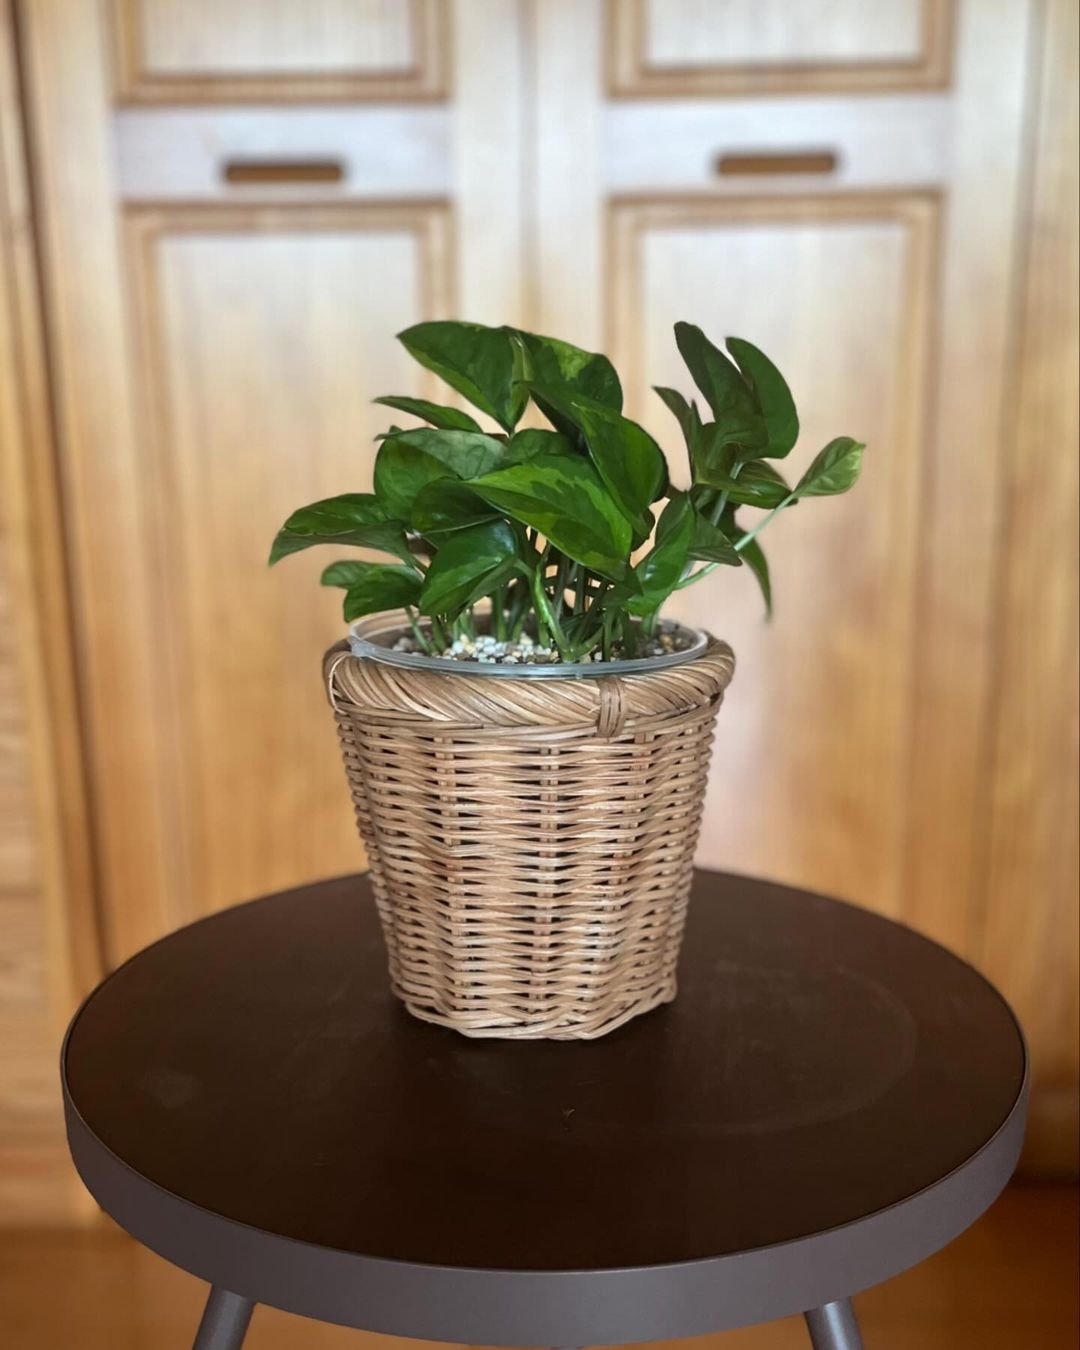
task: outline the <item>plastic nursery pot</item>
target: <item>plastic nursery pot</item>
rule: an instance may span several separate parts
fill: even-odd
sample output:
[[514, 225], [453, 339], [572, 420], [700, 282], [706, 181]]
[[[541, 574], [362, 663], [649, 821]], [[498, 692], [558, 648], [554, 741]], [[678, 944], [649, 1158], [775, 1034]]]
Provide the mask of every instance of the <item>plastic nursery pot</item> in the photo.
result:
[[392, 988], [413, 1015], [472, 1036], [573, 1039], [598, 1037], [676, 996], [676, 968], [686, 913], [716, 715], [735, 665], [731, 647], [704, 634], [668, 628], [687, 647], [657, 657], [579, 665], [484, 665], [391, 650], [405, 629], [403, 615], [366, 619], [326, 654], [324, 671], [386, 942]]
[[[669, 636], [678, 643], [677, 649], [663, 655], [603, 662], [502, 665], [460, 661], [450, 658], [394, 650], [393, 643], [410, 632], [405, 615], [392, 613], [373, 616], [353, 623], [349, 630], [349, 648], [356, 657], [414, 669], [437, 670], [456, 675], [480, 675], [514, 679], [523, 678], [569, 679], [574, 678], [597, 679], [609, 676], [651, 672], [687, 662], [702, 654], [707, 647], [710, 637], [703, 631], [665, 620], [658, 631]], [[481, 628], [485, 628], [487, 615], [480, 615]]]

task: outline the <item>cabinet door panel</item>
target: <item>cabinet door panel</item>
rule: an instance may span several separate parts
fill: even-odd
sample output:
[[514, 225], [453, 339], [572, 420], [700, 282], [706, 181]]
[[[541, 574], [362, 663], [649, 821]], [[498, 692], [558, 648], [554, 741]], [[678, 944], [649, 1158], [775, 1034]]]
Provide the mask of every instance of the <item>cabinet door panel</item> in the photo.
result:
[[256, 892], [354, 868], [361, 861], [320, 680], [319, 655], [341, 633], [340, 592], [320, 589], [319, 572], [335, 555], [322, 548], [288, 559], [271, 572], [264, 563], [273, 532], [295, 506], [370, 483], [375, 436], [391, 418], [370, 401], [382, 392], [430, 393], [427, 379], [389, 335], [422, 318], [446, 313], [445, 213], [436, 208], [412, 212], [343, 208], [273, 213], [272, 209], [135, 213], [129, 226], [130, 256], [137, 261], [152, 455], [147, 457], [147, 499], [158, 507], [151, 556], [165, 601], [155, 635], [169, 673], [170, 750], [173, 756], [175, 885], [211, 909]]
[[212, 0], [111, 0], [109, 7], [114, 50], [114, 72], [119, 95], [125, 100], [146, 103], [353, 99], [439, 96], [445, 92], [446, 10], [438, 0], [228, 0], [228, 6]]
[[[921, 478], [919, 428], [925, 407], [926, 314], [932, 276], [935, 205], [933, 198], [835, 198], [764, 201], [619, 204], [612, 210], [614, 271], [621, 279], [610, 324], [611, 344], [633, 394], [633, 411], [673, 450], [681, 438], [648, 384], [668, 383], [699, 399], [674, 346], [671, 327], [678, 318], [748, 338], [770, 353], [784, 370], [805, 413], [799, 446], [782, 468], [794, 480], [815, 451], [839, 431], [855, 435], [872, 446], [859, 492], [839, 499], [808, 502], [785, 514], [761, 537], [774, 572], [778, 608], [772, 625], [764, 624], [761, 597], [748, 570], [723, 569], [674, 597], [671, 611], [732, 642], [739, 669], [720, 719], [701, 855], [703, 862], [749, 872], [762, 869], [793, 879], [812, 876], [821, 889], [859, 896], [886, 913], [899, 911], [906, 804], [897, 786], [906, 781], [915, 566], [915, 507]], [[674, 456], [685, 481], [684, 455]]]
[[804, 0], [796, 7], [779, 0], [726, 0], [719, 5], [713, 0], [644, 0], [644, 50], [650, 65], [677, 67], [689, 65], [753, 65], [784, 61], [807, 65], [825, 60], [875, 60], [912, 58], [919, 51], [922, 4], [915, 0], [870, 7], [856, 0]]
[[320, 71], [348, 69], [381, 70], [406, 68], [417, 54], [410, 12], [416, 8], [397, 0], [325, 0], [317, 6], [275, 3], [264, 0], [230, 0], [228, 22], [222, 22], [221, 5], [214, 0], [187, 0], [180, 6], [173, 0], [124, 0], [124, 5], [136, 15], [147, 67], [159, 73], [259, 73]]
[[952, 0], [894, 0], [890, 4], [869, 5], [853, 0], [802, 0], [798, 4], [768, 0], [609, 0], [605, 38], [613, 92], [626, 95], [656, 94], [679, 97], [689, 94], [714, 94], [840, 90], [856, 88], [927, 87], [943, 82], [947, 71], [952, 23]]

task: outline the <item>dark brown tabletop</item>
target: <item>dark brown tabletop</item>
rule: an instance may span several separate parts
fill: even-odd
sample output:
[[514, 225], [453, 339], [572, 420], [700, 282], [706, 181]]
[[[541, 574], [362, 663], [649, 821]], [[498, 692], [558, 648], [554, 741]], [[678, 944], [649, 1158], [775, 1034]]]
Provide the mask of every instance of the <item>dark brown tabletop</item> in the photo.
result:
[[[1026, 1060], [1022, 1038], [1007, 1004], [975, 970], [912, 931], [848, 905], [762, 881], [699, 873], [695, 885], [676, 1001], [595, 1042], [471, 1040], [411, 1018], [390, 995], [370, 889], [362, 877], [330, 881], [243, 905], [192, 925], [141, 953], [106, 980], [76, 1015], [65, 1046], [63, 1069], [72, 1150], [91, 1191], [139, 1239], [204, 1277], [264, 1301], [333, 1320], [411, 1335], [508, 1342], [591, 1341], [688, 1334], [809, 1308], [893, 1273], [949, 1241], [989, 1203], [1011, 1173], [1022, 1132]], [[556, 1309], [531, 1337], [520, 1335], [531, 1290]], [[568, 1321], [590, 1288], [613, 1305], [591, 1322]], [[635, 1272], [643, 1305], [626, 1318]]]

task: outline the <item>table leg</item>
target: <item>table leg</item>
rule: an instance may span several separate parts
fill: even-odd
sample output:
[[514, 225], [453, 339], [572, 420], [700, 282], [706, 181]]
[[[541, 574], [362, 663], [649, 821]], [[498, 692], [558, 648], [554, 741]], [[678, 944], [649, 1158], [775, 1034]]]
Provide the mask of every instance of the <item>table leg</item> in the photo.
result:
[[193, 1350], [240, 1350], [254, 1309], [254, 1304], [249, 1300], [222, 1288], [212, 1286], [193, 1346]]
[[811, 1339], [813, 1350], [863, 1350], [863, 1344], [853, 1307], [849, 1299], [826, 1304], [819, 1308], [806, 1312], [805, 1316]]

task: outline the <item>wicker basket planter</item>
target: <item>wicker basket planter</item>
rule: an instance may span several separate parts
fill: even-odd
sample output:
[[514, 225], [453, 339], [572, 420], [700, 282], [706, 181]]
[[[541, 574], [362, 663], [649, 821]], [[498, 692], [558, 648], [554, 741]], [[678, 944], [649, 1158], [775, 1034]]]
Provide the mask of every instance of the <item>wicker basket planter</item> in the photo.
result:
[[392, 988], [413, 1015], [475, 1037], [596, 1038], [675, 996], [676, 975], [716, 714], [735, 664], [730, 647], [712, 639], [686, 663], [625, 675], [600, 667], [595, 678], [491, 678], [466, 665], [457, 670], [409, 668], [357, 656], [342, 642], [326, 653], [325, 672], [361, 836], [366, 846], [387, 949]]

